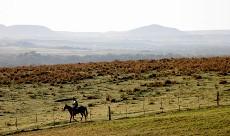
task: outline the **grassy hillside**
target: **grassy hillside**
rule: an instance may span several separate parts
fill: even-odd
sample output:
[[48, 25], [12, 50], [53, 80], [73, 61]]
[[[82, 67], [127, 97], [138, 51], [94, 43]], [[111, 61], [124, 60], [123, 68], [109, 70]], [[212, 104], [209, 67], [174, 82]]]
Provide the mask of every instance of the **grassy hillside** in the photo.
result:
[[[72, 104], [71, 98], [76, 97], [81, 105], [87, 106], [90, 113], [89, 118], [94, 121], [108, 120], [108, 106], [111, 107], [113, 119], [128, 117], [138, 116], [145, 113], [154, 112], [167, 112], [173, 110], [188, 110], [217, 105], [216, 98], [217, 92], [219, 92], [220, 98], [220, 105], [230, 105], [230, 57], [217, 57], [213, 58], [194, 58], [151, 60], [129, 61], [119, 61], [79, 64], [57, 65], [35, 66], [30, 66], [7, 68], [0, 68], [0, 133], [10, 132], [28, 128], [41, 128], [49, 126], [53, 124], [66, 124], [69, 120], [69, 116], [67, 112], [62, 110], [65, 104]], [[64, 99], [68, 101], [59, 101]], [[17, 121], [17, 129], [15, 123]]]
[[94, 122], [82, 123], [64, 127], [31, 132], [23, 133], [17, 135], [20, 136], [36, 136], [40, 135], [45, 136], [64, 136], [68, 135], [91, 136], [98, 136], [96, 135], [105, 136], [114, 135], [123, 136], [130, 135], [130, 136], [134, 135], [153, 136], [166, 136], [170, 135], [174, 136], [189, 135], [198, 135], [203, 136], [207, 135], [212, 136], [226, 136], [230, 135], [230, 106], [226, 107], [214, 108], [207, 109], [179, 112], [174, 112], [165, 114], [155, 115], [150, 115], [143, 117], [134, 118], [118, 120], [110, 121]]

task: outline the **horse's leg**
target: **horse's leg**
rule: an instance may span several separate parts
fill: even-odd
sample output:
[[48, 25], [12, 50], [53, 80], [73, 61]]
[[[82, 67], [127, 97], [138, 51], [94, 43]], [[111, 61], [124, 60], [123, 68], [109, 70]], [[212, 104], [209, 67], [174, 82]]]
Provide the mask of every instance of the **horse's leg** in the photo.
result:
[[85, 108], [84, 112], [85, 122], [87, 119], [86, 120], [87, 117], [87, 113], [88, 115], [87, 109]]
[[71, 124], [71, 119], [74, 118], [73, 115], [73, 111], [71, 111], [71, 115], [70, 122]]
[[84, 115], [86, 121], [86, 116], [84, 111], [82, 114], [83, 115], [82, 118]]
[[71, 122], [72, 114], [71, 116], [70, 114], [70, 124]]
[[78, 121], [74, 118], [75, 114], [73, 117], [73, 118], [76, 122]]
[[85, 122], [87, 120], [88, 112], [86, 107], [85, 109], [85, 113], [84, 111], [85, 117]]
[[72, 111], [72, 116], [73, 120], [77, 121], [74, 117], [76, 114], [73, 109]]
[[86, 114], [84, 112], [85, 120], [86, 122]]
[[81, 113], [81, 120], [82, 122], [83, 114], [83, 113]]

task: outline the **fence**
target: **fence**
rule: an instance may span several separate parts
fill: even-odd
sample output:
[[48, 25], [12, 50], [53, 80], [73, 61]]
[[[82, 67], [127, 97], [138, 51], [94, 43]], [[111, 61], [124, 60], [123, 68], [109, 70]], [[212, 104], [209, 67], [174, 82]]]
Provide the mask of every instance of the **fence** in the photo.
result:
[[[142, 101], [138, 100], [125, 100], [121, 102], [113, 103], [107, 103], [103, 105], [99, 105], [98, 107], [88, 107], [88, 121], [109, 120], [119, 119], [123, 118], [132, 117], [143, 115], [150, 113], [160, 113], [177, 110], [179, 111], [184, 110], [195, 109], [199, 109], [203, 107], [217, 106], [224, 105], [230, 105], [230, 95], [224, 93], [220, 94], [218, 90], [215, 95], [209, 96], [204, 96], [200, 95], [187, 97], [179, 96], [172, 96], [156, 97], [155, 99], [147, 97], [143, 97]], [[69, 121], [69, 114], [67, 111], [65, 112], [59, 109], [53, 109], [48, 112], [38, 114], [28, 114], [18, 113], [12, 116], [8, 117], [0, 117], [4, 123], [0, 124], [0, 134], [5, 134], [20, 131], [39, 129], [54, 127], [59, 126], [68, 125]], [[79, 120], [79, 115], [77, 119]]]

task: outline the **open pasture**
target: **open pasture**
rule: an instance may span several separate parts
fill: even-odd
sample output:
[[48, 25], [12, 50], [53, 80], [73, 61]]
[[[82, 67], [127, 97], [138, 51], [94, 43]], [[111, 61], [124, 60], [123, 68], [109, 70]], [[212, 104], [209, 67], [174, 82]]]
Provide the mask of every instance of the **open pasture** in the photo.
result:
[[[33, 66], [28, 66], [8, 68], [0, 68], [0, 133], [12, 132], [17, 130], [42, 128], [66, 125], [69, 121], [69, 115], [63, 108], [65, 104], [72, 105], [72, 100], [58, 102], [64, 99], [70, 99], [75, 96], [78, 100], [80, 105], [88, 106], [89, 114], [88, 120], [97, 122], [98, 121], [108, 120], [108, 106], [111, 107], [112, 120], [115, 119], [143, 115], [152, 112], [156, 113], [163, 112], [168, 112], [174, 110], [185, 110], [198, 109], [204, 107], [217, 106], [217, 93], [219, 91], [220, 105], [230, 105], [230, 57], [216, 57], [214, 58], [193, 58], [153, 60], [127, 61], [102, 62], [96, 63], [57, 65]], [[77, 119], [79, 122], [79, 115]]]

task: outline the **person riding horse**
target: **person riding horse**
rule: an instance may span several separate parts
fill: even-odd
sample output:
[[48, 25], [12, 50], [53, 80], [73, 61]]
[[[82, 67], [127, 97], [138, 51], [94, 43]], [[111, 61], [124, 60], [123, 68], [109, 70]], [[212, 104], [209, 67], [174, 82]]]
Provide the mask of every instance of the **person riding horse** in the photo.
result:
[[81, 115], [81, 120], [82, 122], [82, 118], [85, 117], [85, 121], [86, 121], [88, 114], [87, 107], [83, 106], [79, 106], [76, 110], [74, 107], [68, 106], [66, 103], [63, 110], [65, 111], [67, 109], [69, 111], [70, 117], [70, 123], [72, 119], [77, 120], [75, 119], [74, 118], [75, 115], [80, 113]]
[[78, 108], [78, 103], [76, 98], [74, 96], [73, 99], [73, 108], [76, 109]]
[[68, 106], [66, 103], [64, 107], [64, 112], [67, 108], [68, 109], [70, 116], [70, 123], [72, 118], [73, 119], [75, 120], [74, 117], [75, 115], [80, 113], [81, 115], [81, 121], [83, 117], [85, 117], [85, 121], [88, 115], [87, 107], [83, 106], [78, 106], [78, 102], [76, 98], [74, 96], [72, 100], [73, 100], [73, 108], [72, 106]]

